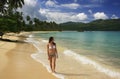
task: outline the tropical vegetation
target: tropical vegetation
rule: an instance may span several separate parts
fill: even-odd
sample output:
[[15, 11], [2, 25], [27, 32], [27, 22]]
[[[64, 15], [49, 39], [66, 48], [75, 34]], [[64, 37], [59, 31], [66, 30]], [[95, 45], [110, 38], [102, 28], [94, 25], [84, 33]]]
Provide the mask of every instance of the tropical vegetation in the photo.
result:
[[25, 13], [19, 12], [18, 13], [17, 8], [22, 8], [22, 7], [24, 4], [24, 0], [0, 0], [0, 32], [13, 32], [30, 31], [63, 31], [67, 30], [74, 31], [120, 31], [120, 19], [116, 19], [100, 20], [96, 20], [88, 23], [74, 22], [70, 22], [58, 24], [54, 22], [50, 22], [42, 21], [37, 18], [31, 18], [28, 14], [28, 16], [25, 17], [27, 18], [23, 18], [23, 14]]

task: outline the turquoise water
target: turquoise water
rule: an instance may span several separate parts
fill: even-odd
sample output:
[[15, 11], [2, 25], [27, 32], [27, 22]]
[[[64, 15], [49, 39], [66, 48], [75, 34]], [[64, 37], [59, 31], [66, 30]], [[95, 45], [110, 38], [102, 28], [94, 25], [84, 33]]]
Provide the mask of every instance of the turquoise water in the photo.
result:
[[68, 49], [75, 52], [75, 53], [86, 56], [86, 57], [90, 57], [94, 59], [100, 63], [107, 66], [114, 68], [118, 70], [120, 69], [120, 32], [103, 32], [105, 31], [101, 32], [102, 31], [94, 32], [96, 31], [92, 32], [81, 32], [69, 31], [65, 31], [63, 32], [58, 32], [36, 33], [33, 35], [37, 38], [40, 38], [38, 37], [45, 39], [43, 40], [48, 40], [50, 36], [53, 36], [55, 39], [55, 43], [56, 41], [57, 45], [59, 45]]

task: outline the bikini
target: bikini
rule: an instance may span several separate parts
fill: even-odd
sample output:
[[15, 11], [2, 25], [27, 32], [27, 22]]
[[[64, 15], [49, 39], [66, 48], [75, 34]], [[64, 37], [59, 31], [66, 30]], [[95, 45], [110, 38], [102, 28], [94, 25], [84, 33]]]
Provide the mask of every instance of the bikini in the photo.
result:
[[55, 45], [51, 46], [49, 44], [49, 49], [55, 49], [56, 48]]
[[[55, 45], [51, 46], [49, 44], [49, 49], [55, 49], [57, 47]], [[55, 57], [57, 55], [54, 53], [50, 53], [49, 56], [51, 57]]]

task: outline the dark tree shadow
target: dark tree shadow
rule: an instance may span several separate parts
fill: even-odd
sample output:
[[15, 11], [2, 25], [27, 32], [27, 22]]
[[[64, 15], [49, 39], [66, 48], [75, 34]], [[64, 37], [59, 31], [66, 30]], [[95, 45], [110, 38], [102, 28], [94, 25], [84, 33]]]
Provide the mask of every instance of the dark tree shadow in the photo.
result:
[[8, 42], [19, 43], [27, 43], [25, 41], [19, 40], [13, 40], [0, 38], [0, 41]]

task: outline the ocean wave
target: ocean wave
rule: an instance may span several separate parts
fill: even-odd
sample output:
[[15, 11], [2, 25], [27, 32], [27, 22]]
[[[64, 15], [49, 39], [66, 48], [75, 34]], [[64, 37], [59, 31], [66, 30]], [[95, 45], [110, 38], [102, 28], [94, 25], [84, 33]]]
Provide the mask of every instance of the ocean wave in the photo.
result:
[[69, 50], [65, 50], [64, 53], [66, 55], [74, 58], [78, 61], [79, 61], [83, 64], [89, 64], [93, 66], [94, 68], [103, 73], [104, 73], [109, 76], [112, 77], [119, 79], [120, 79], [120, 73], [115, 71], [109, 70], [111, 69], [106, 68], [92, 60], [86, 57], [76, 53], [73, 51]]
[[46, 40], [41, 40], [43, 41], [41, 42], [48, 43], [48, 41]]
[[30, 38], [34, 36], [32, 35], [27, 36]]
[[[30, 43], [34, 45], [34, 47], [36, 47], [38, 51], [36, 54], [31, 54], [31, 57], [35, 60], [40, 63], [46, 68], [49, 73], [51, 72], [49, 65], [45, 64], [45, 63], [36, 57], [39, 56], [39, 53], [43, 53], [43, 52], [40, 48], [39, 46], [40, 42], [36, 40], [35, 40], [32, 38], [27, 38], [25, 41]], [[56, 73], [53, 73], [51, 74], [60, 79], [64, 79], [64, 75]], [[46, 40], [42, 40], [42, 42], [46, 42]]]
[[39, 41], [36, 41], [32, 38], [28, 38], [24, 41], [32, 44], [37, 48], [38, 51], [41, 51], [39, 47]]
[[[120, 79], [120, 73], [109, 69], [104, 67], [98, 63], [90, 59], [89, 58], [76, 53], [76, 52], [69, 50], [65, 50], [64, 53], [66, 55], [74, 58], [78, 61], [79, 61], [83, 64], [87, 64], [91, 65], [96, 69], [101, 72], [104, 73], [109, 76], [115, 78]], [[44, 52], [40, 49], [39, 44], [41, 43], [45, 43], [49, 42], [46, 40], [38, 41], [33, 38], [29, 37], [31, 38], [27, 38], [26, 41], [27, 42], [31, 43], [32, 44], [37, 48], [38, 52], [36, 54], [32, 54], [31, 57], [42, 64], [45, 68], [46, 66], [47, 71], [50, 72], [50, 68], [49, 65], [45, 64], [46, 63], [36, 57], [40, 54], [38, 53], [42, 53]], [[64, 75], [60, 74], [54, 74], [53, 72], [53, 75], [61, 79], [64, 79]]]

